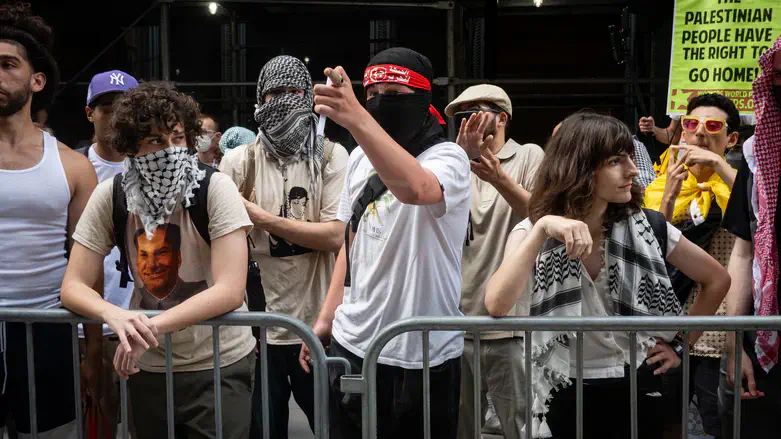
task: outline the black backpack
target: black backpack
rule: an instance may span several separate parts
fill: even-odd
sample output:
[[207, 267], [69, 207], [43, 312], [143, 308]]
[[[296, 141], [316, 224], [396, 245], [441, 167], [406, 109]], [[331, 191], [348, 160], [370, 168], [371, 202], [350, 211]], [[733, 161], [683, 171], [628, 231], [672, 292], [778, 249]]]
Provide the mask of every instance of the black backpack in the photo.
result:
[[[121, 272], [120, 287], [125, 288], [130, 280], [130, 274], [126, 244], [126, 235], [128, 216], [126, 197], [122, 186], [123, 174], [115, 175], [113, 185], [113, 219], [114, 240], [120, 251], [120, 259], [117, 263], [117, 270]], [[211, 242], [208, 228], [209, 222], [209, 217], [207, 208], [208, 192], [211, 177], [217, 170], [199, 162], [199, 168], [207, 173], [200, 183], [200, 187], [194, 190], [191, 204], [187, 209], [194, 226], [204, 241], [210, 246]], [[265, 298], [257, 262], [252, 259], [250, 251], [252, 242], [248, 236], [248, 246], [249, 260], [247, 279], [248, 306], [251, 311], [265, 311]]]

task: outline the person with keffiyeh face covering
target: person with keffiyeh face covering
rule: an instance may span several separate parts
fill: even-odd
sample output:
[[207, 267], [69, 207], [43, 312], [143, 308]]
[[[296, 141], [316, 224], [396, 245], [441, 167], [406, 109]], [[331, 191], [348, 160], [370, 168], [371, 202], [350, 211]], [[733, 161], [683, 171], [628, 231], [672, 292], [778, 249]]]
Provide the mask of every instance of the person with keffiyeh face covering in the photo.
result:
[[[460, 316], [459, 306], [461, 282], [460, 265], [464, 235], [468, 219], [470, 180], [469, 159], [461, 147], [445, 139], [439, 115], [432, 105], [432, 65], [425, 56], [407, 48], [394, 48], [379, 52], [369, 63], [362, 77], [367, 99], [365, 108], [358, 102], [346, 72], [340, 67], [325, 69], [333, 84], [315, 86], [315, 111], [348, 129], [360, 146], [351, 153], [338, 218], [348, 224], [328, 294], [314, 328], [321, 340], [330, 340], [329, 354], [349, 359], [352, 373], [359, 373], [368, 346], [378, 333], [390, 323], [412, 316]], [[408, 333], [396, 338], [386, 346], [379, 358], [377, 431], [380, 438], [423, 437], [422, 339], [420, 333]], [[451, 438], [456, 436], [460, 387], [460, 359], [463, 349], [463, 335], [459, 332], [432, 332], [430, 336], [431, 396], [431, 438]], [[333, 438], [361, 438], [361, 406], [359, 397], [342, 393], [339, 378], [344, 371], [333, 368], [331, 378], [330, 433]], [[309, 350], [303, 348], [300, 357], [301, 366], [308, 370]]]
[[[779, 316], [779, 241], [781, 222], [778, 197], [781, 174], [781, 36], [761, 55], [759, 61], [762, 72], [753, 83], [753, 96], [757, 121], [755, 134], [743, 144], [744, 159], [738, 172], [723, 222], [723, 227], [737, 237], [729, 263], [732, 285], [727, 297], [727, 315]], [[741, 393], [741, 438], [773, 438], [781, 428], [781, 369], [778, 365], [781, 341], [778, 331], [759, 330], [744, 332], [743, 352], [735, 352], [735, 334], [729, 333], [722, 369], [726, 371], [719, 388], [720, 400], [723, 406], [722, 428], [726, 438], [731, 437], [733, 419], [731, 406], [733, 389], [738, 388]], [[742, 374], [738, 384], [734, 382], [734, 364], [739, 354]]]
[[[244, 205], [256, 227], [251, 236], [254, 244], [252, 255], [260, 269], [266, 309], [255, 309], [255, 301], [250, 299], [250, 310], [267, 311], [285, 314], [311, 325], [315, 324], [318, 311], [325, 297], [335, 262], [335, 255], [341, 246], [345, 224], [336, 217], [347, 167], [348, 155], [344, 147], [316, 134], [317, 117], [314, 112], [312, 79], [304, 63], [292, 56], [278, 56], [267, 62], [259, 74], [255, 117], [259, 127], [257, 136], [249, 143], [238, 147], [225, 155], [220, 165], [221, 172], [230, 176], [244, 197]], [[262, 397], [264, 391], [268, 392], [269, 428], [272, 439], [288, 438], [288, 403], [291, 393], [309, 420], [310, 428], [314, 429], [314, 378], [300, 368], [297, 361], [302, 341], [294, 332], [281, 328], [268, 328], [269, 388], [264, 390], [258, 381], [254, 391], [250, 438], [257, 439], [263, 438]]]

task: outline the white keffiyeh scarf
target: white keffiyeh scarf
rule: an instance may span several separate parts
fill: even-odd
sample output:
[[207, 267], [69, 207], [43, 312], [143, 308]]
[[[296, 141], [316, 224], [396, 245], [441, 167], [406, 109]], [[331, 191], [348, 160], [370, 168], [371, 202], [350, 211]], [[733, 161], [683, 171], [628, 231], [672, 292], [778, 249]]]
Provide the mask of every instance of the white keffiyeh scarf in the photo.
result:
[[[608, 240], [606, 261], [609, 293], [617, 314], [625, 316], [677, 316], [682, 311], [665, 269], [665, 258], [644, 211], [640, 211], [614, 224], [606, 234]], [[565, 244], [552, 239], [547, 239], [537, 258], [535, 266], [530, 316], [580, 317], [582, 308], [582, 287], [584, 267], [580, 259], [571, 260], [567, 257]], [[547, 438], [552, 436], [545, 418], [548, 408], [547, 402], [552, 399], [551, 390], [570, 385], [570, 366], [575, 360], [570, 353], [570, 343], [576, 340], [575, 332], [534, 331], [532, 337], [532, 367], [533, 405], [532, 431], [535, 438]], [[646, 350], [656, 344], [655, 336], [670, 341], [676, 332], [640, 331], [637, 336], [638, 349]]]
[[178, 202], [184, 201], [184, 207], [189, 207], [194, 190], [200, 187], [199, 183], [205, 176], [205, 171], [198, 169], [198, 157], [189, 153], [186, 147], [172, 146], [163, 150], [141, 156], [126, 158], [123, 179], [123, 189], [126, 195], [128, 212], [140, 216], [146, 235], [150, 240], [159, 225], [165, 224], [175, 209]]

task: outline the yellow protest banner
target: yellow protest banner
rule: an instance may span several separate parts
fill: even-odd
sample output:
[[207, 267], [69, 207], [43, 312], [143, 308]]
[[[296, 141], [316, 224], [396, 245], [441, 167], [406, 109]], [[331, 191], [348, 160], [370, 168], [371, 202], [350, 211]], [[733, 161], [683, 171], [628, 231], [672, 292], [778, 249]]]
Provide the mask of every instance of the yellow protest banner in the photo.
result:
[[676, 0], [675, 6], [667, 114], [683, 114], [690, 99], [703, 93], [721, 93], [731, 98], [742, 114], [754, 114], [751, 84], [760, 73], [758, 58], [781, 34], [781, 0]]

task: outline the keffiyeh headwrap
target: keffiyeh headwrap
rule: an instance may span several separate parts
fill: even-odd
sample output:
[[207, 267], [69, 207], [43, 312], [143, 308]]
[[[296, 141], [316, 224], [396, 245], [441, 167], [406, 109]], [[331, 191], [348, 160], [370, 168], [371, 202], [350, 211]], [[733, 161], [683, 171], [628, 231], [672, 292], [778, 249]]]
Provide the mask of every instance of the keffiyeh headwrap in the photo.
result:
[[[259, 125], [259, 133], [267, 155], [277, 160], [281, 167], [302, 160], [308, 160], [311, 179], [311, 193], [316, 196], [320, 177], [324, 154], [324, 138], [316, 134], [317, 118], [314, 112], [314, 101], [312, 79], [305, 65], [298, 58], [283, 55], [274, 58], [267, 63], [260, 72], [257, 89], [257, 102], [254, 116]], [[292, 88], [304, 90], [304, 96], [298, 96], [292, 93], [283, 93], [264, 103], [264, 96], [273, 89]]]
[[231, 127], [223, 133], [220, 139], [219, 144], [220, 149], [224, 153], [239, 146], [247, 144], [251, 144], [255, 141], [256, 135], [254, 132], [242, 127]]
[[[753, 84], [753, 96], [757, 120], [753, 150], [756, 161], [756, 169], [755, 178], [758, 203], [757, 222], [758, 227], [754, 236], [753, 291], [755, 316], [779, 316], [779, 307], [777, 295], [779, 276], [779, 264], [777, 250], [778, 238], [775, 233], [775, 217], [777, 206], [779, 175], [781, 175], [781, 112], [773, 93], [773, 65], [776, 54], [781, 52], [781, 37], [779, 37], [771, 48], [765, 51], [758, 61], [762, 71]], [[755, 350], [760, 364], [768, 373], [778, 362], [780, 340], [778, 331], [759, 330]]]
[[[606, 234], [607, 239], [606, 262], [608, 281], [608, 295], [617, 315], [630, 316], [678, 316], [682, 308], [676, 297], [666, 270], [664, 256], [645, 212], [641, 211], [613, 224]], [[567, 257], [565, 244], [547, 238], [535, 262], [530, 316], [580, 317], [582, 309], [582, 287], [584, 267], [580, 259], [571, 260]], [[532, 410], [532, 433], [535, 438], [549, 438], [551, 434], [545, 418], [548, 408], [548, 401], [552, 399], [551, 390], [570, 385], [570, 366], [575, 361], [570, 352], [570, 343], [576, 340], [576, 333], [549, 330], [532, 332], [532, 385], [534, 390]], [[670, 342], [676, 331], [638, 331], [637, 338], [638, 353], [656, 345], [656, 336]]]
[[140, 216], [147, 238], [151, 239], [158, 226], [166, 223], [180, 201], [184, 201], [184, 207], [190, 207], [194, 190], [200, 187], [200, 182], [205, 176], [205, 171], [199, 169], [197, 156], [189, 153], [186, 147], [172, 146], [163, 150], [141, 156], [126, 158], [122, 185], [126, 196], [128, 212]]

